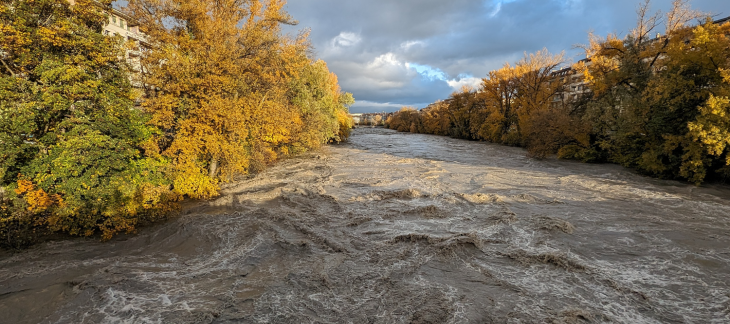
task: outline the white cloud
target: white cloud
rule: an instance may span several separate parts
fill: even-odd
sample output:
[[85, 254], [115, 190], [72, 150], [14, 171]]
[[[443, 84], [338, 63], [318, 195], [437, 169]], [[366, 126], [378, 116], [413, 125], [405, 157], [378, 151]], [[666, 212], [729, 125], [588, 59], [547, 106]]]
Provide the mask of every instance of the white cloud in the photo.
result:
[[466, 86], [472, 89], [478, 89], [481, 84], [482, 80], [482, 79], [474, 77], [463, 77], [457, 80], [455, 79], [449, 80], [447, 82], [450, 87], [456, 90], [460, 90], [462, 87]]
[[348, 62], [334, 61], [331, 65], [350, 77], [344, 80], [341, 79], [341, 84], [346, 88], [351, 88], [370, 91], [388, 91], [405, 87], [417, 74], [406, 67], [405, 63], [399, 60], [396, 54], [391, 52], [387, 52], [364, 62]]
[[351, 106], [351, 110], [358, 110], [358, 108], [367, 108], [373, 111], [393, 111], [399, 109], [404, 106], [402, 104], [398, 104], [387, 102], [385, 103], [368, 101], [364, 100], [358, 100]]
[[402, 43], [401, 43], [400, 47], [404, 50], [408, 50], [415, 46], [423, 46], [426, 44], [422, 41], [407, 41]]
[[400, 67], [402, 66], [406, 66], [406, 64], [399, 61], [394, 53], [388, 52], [377, 57], [371, 62], [368, 64], [368, 68], [380, 68], [390, 66], [396, 66]]
[[[314, 56], [325, 60], [333, 72], [337, 73], [343, 90], [352, 93], [357, 100], [408, 105], [444, 99], [463, 85], [478, 85], [480, 77], [485, 77], [490, 70], [499, 68], [506, 62], [513, 63], [521, 58], [524, 52], [533, 52], [546, 47], [555, 54], [568, 49], [568, 57], [583, 54], [578, 50], [570, 50], [573, 45], [587, 42], [587, 31], [594, 30], [598, 36], [613, 32], [623, 34], [635, 25], [635, 0], [399, 0], [318, 0], [313, 1], [289, 1], [286, 7], [289, 13], [301, 23], [294, 27], [284, 27], [288, 34], [295, 36], [301, 28], [311, 28], [311, 40], [315, 49]], [[696, 9], [729, 16], [727, 0], [695, 0]], [[655, 3], [655, 8], [666, 12], [672, 1], [662, 0]]]
[[332, 47], [349, 47], [359, 44], [362, 39], [360, 35], [355, 33], [349, 32], [341, 32], [340, 34], [332, 39]]
[[502, 3], [500, 2], [498, 2], [495, 6], [495, 7], [492, 12], [489, 13], [489, 17], [492, 18], [496, 16], [501, 10]]

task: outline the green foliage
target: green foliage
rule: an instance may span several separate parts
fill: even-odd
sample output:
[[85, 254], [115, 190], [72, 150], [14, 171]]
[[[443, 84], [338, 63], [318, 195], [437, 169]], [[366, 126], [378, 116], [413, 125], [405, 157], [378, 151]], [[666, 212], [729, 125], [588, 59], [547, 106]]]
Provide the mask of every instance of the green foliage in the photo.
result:
[[67, 0], [42, 0], [38, 1], [4, 1], [0, 10], [0, 42], [4, 51], [0, 81], [0, 183], [6, 189], [4, 224], [29, 224], [77, 235], [89, 235], [100, 233], [106, 238], [120, 231], [131, 231], [141, 218], [152, 217], [174, 197], [168, 196], [166, 182], [161, 173], [165, 162], [144, 157], [141, 147], [155, 131], [147, 125], [142, 112], [133, 108], [134, 95], [126, 72], [121, 43], [118, 39], [103, 36], [100, 31], [108, 18], [96, 2], [78, 1], [72, 7]]
[[297, 78], [291, 81], [292, 104], [299, 108], [302, 121], [302, 128], [296, 133], [297, 137], [293, 140], [291, 153], [296, 153], [316, 148], [325, 143], [332, 141], [341, 142], [349, 136], [349, 130], [353, 125], [347, 125], [347, 119], [341, 119], [349, 113], [347, 107], [355, 103], [350, 93], [341, 92], [335, 75], [329, 71], [325, 62], [320, 60], [306, 66]]

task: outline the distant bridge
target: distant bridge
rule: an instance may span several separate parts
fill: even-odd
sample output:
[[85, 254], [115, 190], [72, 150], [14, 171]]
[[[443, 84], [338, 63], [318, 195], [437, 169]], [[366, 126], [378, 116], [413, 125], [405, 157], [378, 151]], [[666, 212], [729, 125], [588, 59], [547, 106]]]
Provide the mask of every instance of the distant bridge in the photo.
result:
[[383, 126], [388, 117], [392, 116], [395, 113], [378, 112], [380, 113], [355, 113], [349, 114], [353, 119], [355, 125], [362, 125], [379, 126]]

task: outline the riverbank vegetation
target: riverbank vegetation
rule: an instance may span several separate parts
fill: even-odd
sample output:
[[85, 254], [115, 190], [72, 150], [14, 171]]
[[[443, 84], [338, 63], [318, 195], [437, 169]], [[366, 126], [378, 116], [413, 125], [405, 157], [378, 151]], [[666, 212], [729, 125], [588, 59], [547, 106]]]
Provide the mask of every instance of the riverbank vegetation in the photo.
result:
[[340, 90], [337, 79], [322, 61], [313, 61], [308, 55], [310, 48], [305, 32], [297, 37], [282, 36], [281, 25], [294, 23], [279, 0], [248, 0], [177, 2], [150, 0], [131, 0], [126, 12], [139, 21], [152, 46], [142, 54], [141, 88], [132, 87], [125, 51], [128, 45], [122, 38], [101, 35], [111, 1], [76, 0], [73, 6], [66, 0], [40, 0], [36, 1], [4, 1], [0, 9], [0, 45], [2, 49], [0, 75], [0, 246], [18, 246], [31, 243], [38, 234], [55, 232], [84, 236], [100, 235], [105, 240], [118, 233], [133, 231], [138, 224], [166, 217], [184, 197], [207, 199], [218, 195], [219, 185], [241, 175], [258, 172], [281, 157], [310, 150], [328, 142], [345, 140], [353, 124], [346, 111], [354, 98]]
[[[637, 26], [627, 37], [590, 35], [590, 43], [584, 47], [587, 58], [569, 68], [558, 70], [564, 60], [562, 55], [551, 55], [545, 50], [526, 56], [515, 65], [506, 64], [503, 68], [489, 73], [478, 89], [465, 89], [420, 111], [406, 107], [387, 121], [388, 127], [399, 131], [434, 134], [525, 147], [531, 156], [541, 158], [555, 154], [560, 158], [573, 159], [589, 162], [613, 162], [635, 169], [645, 174], [662, 178], [683, 179], [699, 185], [709, 179], [730, 180], [730, 23], [718, 24], [690, 8], [687, 1], [677, 0], [666, 16], [650, 15], [648, 0], [639, 9]], [[662, 20], [665, 25], [666, 34], [653, 38]], [[703, 23], [693, 26], [689, 24], [698, 20]]]

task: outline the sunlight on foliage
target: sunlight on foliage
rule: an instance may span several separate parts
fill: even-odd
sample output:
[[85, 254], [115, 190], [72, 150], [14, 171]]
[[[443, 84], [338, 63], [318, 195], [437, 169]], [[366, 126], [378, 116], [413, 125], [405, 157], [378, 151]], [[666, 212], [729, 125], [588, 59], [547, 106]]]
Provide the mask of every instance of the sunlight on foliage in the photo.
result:
[[[60, 232], [83, 236], [98, 235], [107, 240], [117, 233], [133, 231], [139, 224], [160, 219], [176, 209], [176, 202], [185, 197], [209, 199], [218, 195], [219, 185], [243, 174], [258, 172], [279, 158], [317, 148], [326, 143], [346, 140], [353, 123], [347, 109], [354, 101], [350, 94], [342, 92], [335, 76], [322, 61], [313, 61], [307, 56], [311, 49], [306, 32], [293, 39], [281, 34], [281, 24], [294, 24], [280, 0], [245, 0], [174, 2], [165, 0], [133, 0], [125, 10], [138, 21], [153, 47], [142, 51], [142, 75], [134, 75], [145, 88], [133, 90], [124, 53], [130, 47], [119, 37], [102, 36], [112, 1], [77, 0], [73, 6], [66, 0], [4, 1], [0, 9], [0, 128], [0, 228], [4, 245], [27, 245], [35, 232]], [[141, 107], [133, 106], [142, 94]]]
[[[582, 47], [588, 58], [572, 66], [568, 75], [552, 75], [563, 62], [562, 55], [551, 55], [545, 51], [527, 55], [514, 65], [506, 64], [500, 69], [490, 72], [478, 90], [456, 92], [448, 99], [419, 112], [414, 109], [404, 109], [388, 119], [387, 126], [400, 131], [427, 133], [526, 147], [529, 155], [540, 159], [556, 153], [559, 158], [576, 159], [587, 162], [615, 162], [656, 177], [685, 179], [698, 185], [708, 179], [730, 180], [730, 29], [730, 22], [720, 26], [707, 19], [700, 26], [688, 27], [690, 23], [706, 15], [691, 9], [687, 0], [676, 0], [664, 19], [649, 10], [649, 0], [639, 7], [636, 26], [624, 40], [612, 34], [605, 37], [589, 34], [589, 44]], [[561, 95], [571, 86], [574, 91], [577, 77], [590, 91], [576, 93], [569, 101]], [[652, 36], [661, 20], [666, 22], [667, 35]]]

